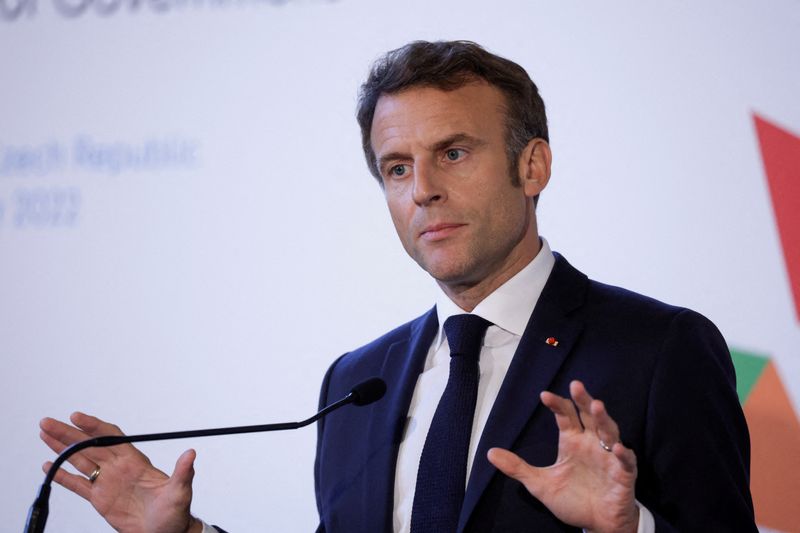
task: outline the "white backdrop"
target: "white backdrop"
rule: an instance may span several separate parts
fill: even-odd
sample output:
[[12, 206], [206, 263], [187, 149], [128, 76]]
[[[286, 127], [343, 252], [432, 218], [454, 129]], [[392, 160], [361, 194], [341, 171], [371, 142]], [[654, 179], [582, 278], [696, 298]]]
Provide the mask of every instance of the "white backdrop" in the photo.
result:
[[[38, 439], [37, 421], [45, 415], [63, 418], [76, 408], [110, 419], [132, 433], [302, 419], [315, 411], [319, 381], [332, 358], [425, 311], [432, 303], [434, 285], [401, 251], [378, 189], [363, 163], [354, 115], [356, 92], [372, 59], [412, 39], [472, 39], [524, 65], [537, 83], [547, 103], [555, 161], [553, 178], [539, 205], [540, 229], [554, 247], [592, 277], [696, 309], [715, 320], [731, 345], [772, 356], [797, 409], [800, 405], [800, 336], [751, 115], [755, 112], [800, 133], [800, 4], [797, 0], [646, 3], [631, 1], [594, 3], [336, 0], [0, 0], [0, 366], [3, 484], [0, 501], [3, 531], [19, 531], [42, 478], [40, 464], [51, 456]], [[231, 531], [310, 531], [316, 524], [312, 474], [315, 431], [311, 427], [294, 433], [217, 438], [141, 446], [157, 465], [170, 472], [179, 453], [190, 446], [198, 450], [194, 513]], [[49, 532], [107, 531], [88, 504], [57, 487], [52, 496]]]

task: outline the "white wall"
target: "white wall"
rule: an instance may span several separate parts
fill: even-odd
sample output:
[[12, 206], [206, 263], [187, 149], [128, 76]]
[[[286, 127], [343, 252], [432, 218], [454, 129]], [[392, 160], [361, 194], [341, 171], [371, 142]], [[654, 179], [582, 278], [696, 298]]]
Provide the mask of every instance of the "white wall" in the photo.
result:
[[[113, 420], [132, 433], [300, 419], [315, 411], [319, 381], [331, 359], [430, 307], [434, 284], [405, 256], [390, 225], [380, 191], [363, 164], [354, 112], [356, 91], [373, 58], [410, 40], [468, 38], [524, 65], [540, 87], [548, 107], [555, 158], [553, 179], [540, 204], [540, 228], [553, 246], [591, 276], [699, 310], [716, 321], [731, 345], [772, 356], [798, 408], [800, 404], [800, 337], [751, 116], [754, 111], [800, 133], [799, 5], [795, 0], [646, 3], [626, 1], [600, 3], [509, 1], [380, 2], [375, 0], [0, 0], [0, 422], [3, 428], [0, 512], [10, 531], [20, 530], [42, 477], [39, 465], [51, 456], [38, 439], [37, 421], [45, 415], [63, 418], [77, 408]], [[142, 446], [155, 463], [169, 472], [181, 450], [198, 449], [194, 512], [233, 531], [310, 531], [316, 524], [312, 477], [314, 429], [294, 433], [220, 438]], [[49, 530], [69, 533], [107, 530], [86, 503], [58, 487], [53, 493]]]

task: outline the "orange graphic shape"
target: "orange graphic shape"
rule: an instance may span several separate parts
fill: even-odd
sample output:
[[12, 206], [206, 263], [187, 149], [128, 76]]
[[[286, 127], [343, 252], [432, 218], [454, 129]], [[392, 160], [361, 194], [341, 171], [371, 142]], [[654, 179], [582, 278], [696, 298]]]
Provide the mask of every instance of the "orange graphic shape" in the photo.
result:
[[751, 485], [757, 524], [786, 532], [800, 532], [800, 424], [773, 363], [769, 362], [755, 385], [743, 408], [750, 430], [752, 451], [751, 464]]
[[774, 210], [798, 320], [800, 320], [800, 138], [755, 114], [753, 115]]

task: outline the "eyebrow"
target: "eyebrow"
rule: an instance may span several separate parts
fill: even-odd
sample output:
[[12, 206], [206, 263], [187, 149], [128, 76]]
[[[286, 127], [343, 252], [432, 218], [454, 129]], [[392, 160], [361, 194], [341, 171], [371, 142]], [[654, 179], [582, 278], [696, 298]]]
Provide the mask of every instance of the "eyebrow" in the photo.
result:
[[[455, 133], [429, 146], [430, 150], [436, 152], [441, 151], [454, 144], [463, 143], [469, 144], [473, 146], [482, 146], [488, 143], [486, 141], [465, 133]], [[398, 152], [391, 152], [381, 156], [376, 162], [379, 169], [382, 171], [383, 167], [387, 162], [411, 158], [408, 153]]]
[[434, 151], [440, 151], [445, 149], [454, 144], [465, 143], [474, 146], [481, 146], [487, 144], [486, 141], [465, 133], [456, 133], [444, 139], [433, 144], [430, 148]]

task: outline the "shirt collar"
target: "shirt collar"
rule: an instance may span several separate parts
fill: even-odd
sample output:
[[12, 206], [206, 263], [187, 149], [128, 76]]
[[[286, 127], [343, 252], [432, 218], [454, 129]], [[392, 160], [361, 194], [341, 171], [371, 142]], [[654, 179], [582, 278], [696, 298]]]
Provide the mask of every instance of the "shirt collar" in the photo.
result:
[[[541, 247], [535, 258], [519, 272], [489, 295], [476, 306], [472, 313], [482, 317], [502, 329], [516, 336], [522, 336], [531, 315], [555, 263], [555, 259], [546, 239], [540, 237]], [[444, 339], [443, 326], [445, 320], [451, 316], [466, 313], [440, 289], [436, 304], [439, 327], [434, 347], [440, 346]]]

